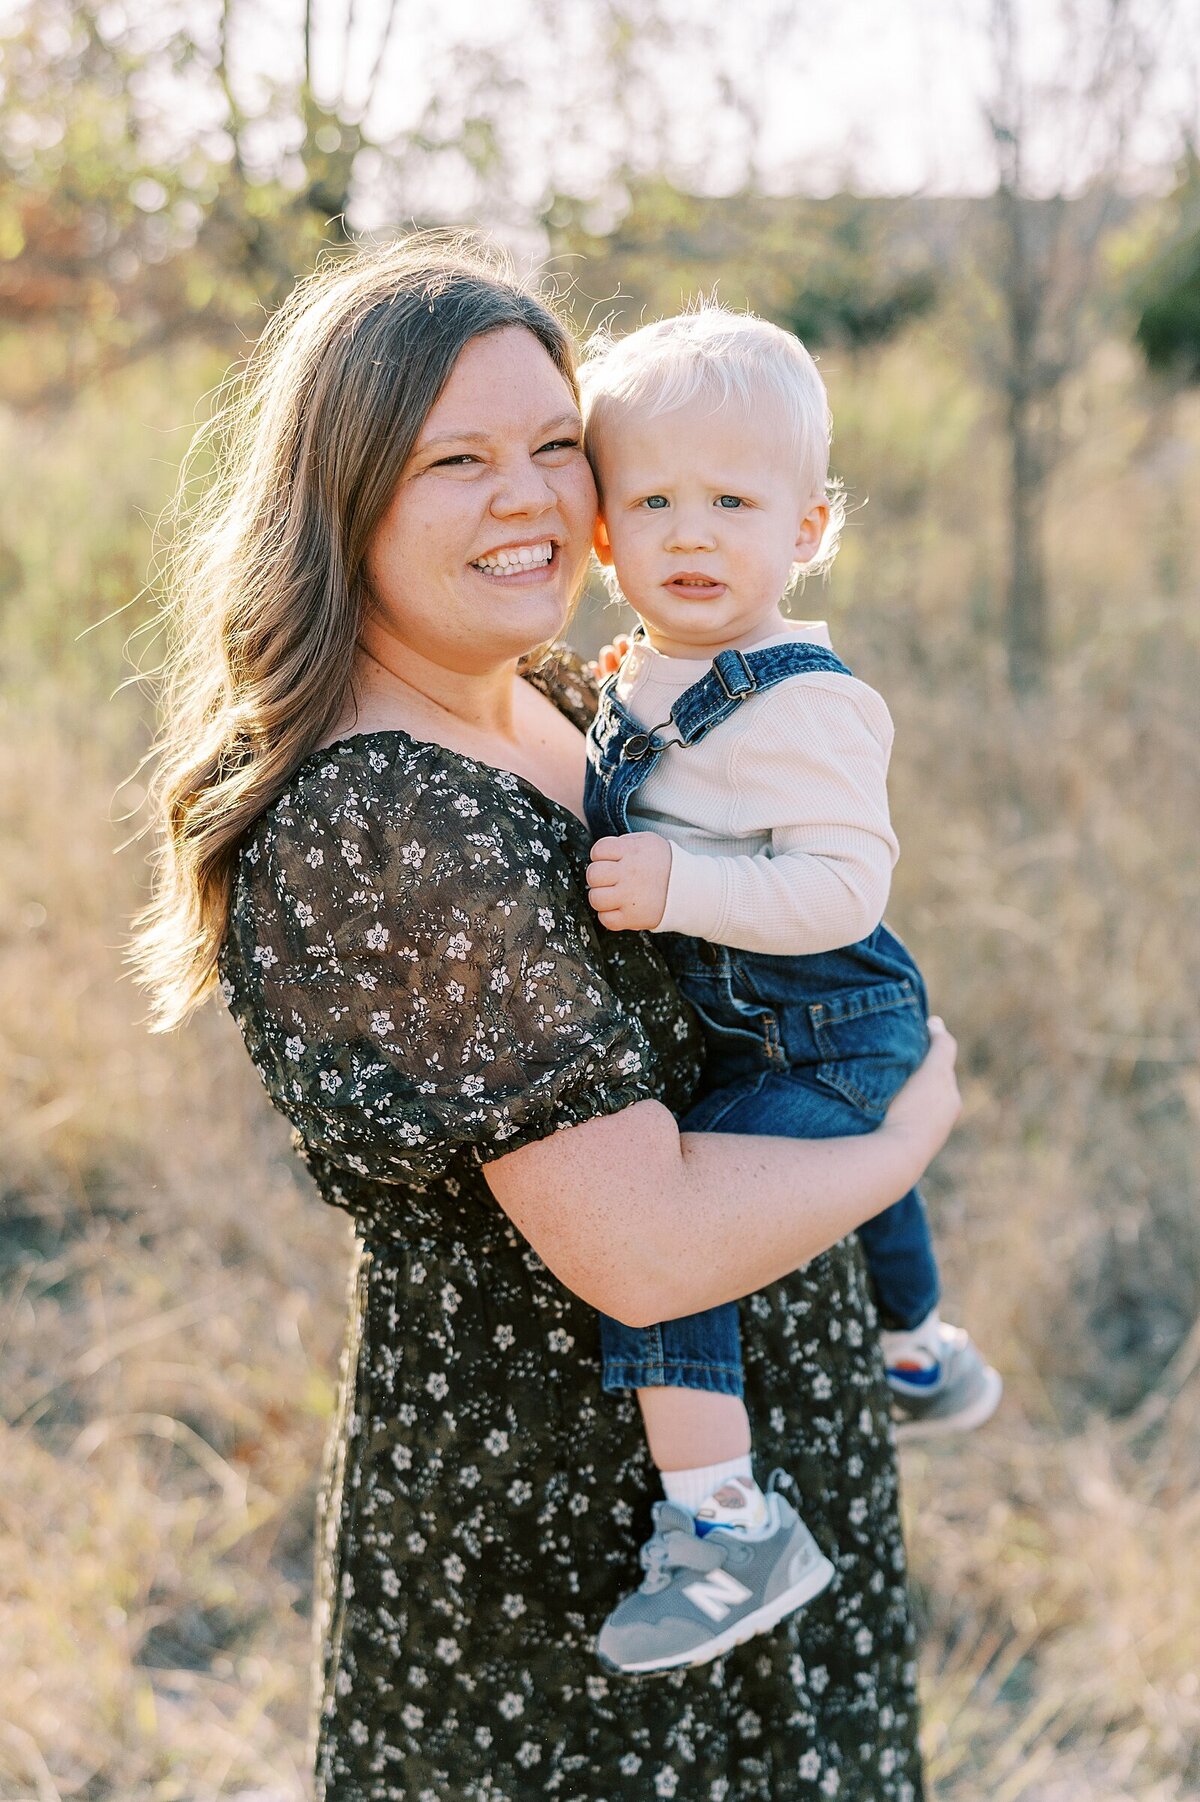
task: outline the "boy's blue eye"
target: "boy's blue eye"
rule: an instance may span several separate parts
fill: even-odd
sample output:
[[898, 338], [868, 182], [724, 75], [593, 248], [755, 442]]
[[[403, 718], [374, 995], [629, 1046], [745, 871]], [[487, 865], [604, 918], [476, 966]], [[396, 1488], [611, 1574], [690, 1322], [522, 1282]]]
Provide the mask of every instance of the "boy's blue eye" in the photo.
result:
[[665, 495], [655, 494], [646, 498], [645, 504], [649, 509], [656, 510], [660, 510], [668, 505]]
[[718, 505], [728, 510], [733, 510], [741, 507], [743, 503], [741, 498], [733, 495], [725, 494], [719, 497]]

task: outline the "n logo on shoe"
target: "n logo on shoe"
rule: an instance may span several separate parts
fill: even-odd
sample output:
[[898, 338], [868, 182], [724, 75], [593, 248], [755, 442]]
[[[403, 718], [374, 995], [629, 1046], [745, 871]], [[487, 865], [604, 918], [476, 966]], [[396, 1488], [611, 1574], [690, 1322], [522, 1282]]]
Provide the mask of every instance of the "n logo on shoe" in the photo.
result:
[[716, 1569], [702, 1579], [684, 1586], [683, 1593], [704, 1613], [715, 1622], [721, 1621], [737, 1606], [749, 1598], [752, 1592], [723, 1570]]

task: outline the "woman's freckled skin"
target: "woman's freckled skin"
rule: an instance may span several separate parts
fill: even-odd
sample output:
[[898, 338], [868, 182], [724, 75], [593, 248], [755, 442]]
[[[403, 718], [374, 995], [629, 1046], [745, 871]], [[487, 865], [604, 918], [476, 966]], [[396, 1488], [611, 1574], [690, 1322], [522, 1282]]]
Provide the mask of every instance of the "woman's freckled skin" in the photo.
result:
[[[541, 344], [522, 327], [508, 327], [474, 339], [464, 348], [424, 426], [418, 445], [383, 517], [368, 555], [368, 574], [374, 603], [362, 636], [366, 651], [393, 666], [399, 656], [414, 673], [427, 663], [461, 673], [481, 669], [558, 636], [587, 563], [596, 508], [595, 482], [581, 446], [579, 412], [570, 388]], [[557, 547], [550, 567], [499, 579], [472, 567], [487, 552], [551, 539]]]

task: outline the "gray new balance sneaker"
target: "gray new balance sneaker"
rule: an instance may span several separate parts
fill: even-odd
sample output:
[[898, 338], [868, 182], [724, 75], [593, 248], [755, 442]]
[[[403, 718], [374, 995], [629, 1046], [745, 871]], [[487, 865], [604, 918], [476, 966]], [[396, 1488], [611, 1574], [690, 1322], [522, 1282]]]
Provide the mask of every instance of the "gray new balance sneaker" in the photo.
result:
[[892, 1399], [897, 1438], [904, 1441], [968, 1431], [981, 1425], [994, 1414], [1004, 1388], [999, 1373], [987, 1364], [965, 1330], [943, 1323], [935, 1310], [911, 1332], [883, 1331], [881, 1341]]
[[720, 1528], [698, 1538], [691, 1513], [673, 1503], [661, 1502], [654, 1506], [655, 1533], [640, 1551], [646, 1575], [639, 1590], [622, 1600], [601, 1628], [596, 1653], [607, 1668], [624, 1674], [643, 1675], [707, 1663], [743, 1641], [764, 1632], [824, 1590], [834, 1575], [833, 1567], [787, 1500], [774, 1489], [774, 1477], [766, 1495], [775, 1526], [767, 1536], [753, 1540]]

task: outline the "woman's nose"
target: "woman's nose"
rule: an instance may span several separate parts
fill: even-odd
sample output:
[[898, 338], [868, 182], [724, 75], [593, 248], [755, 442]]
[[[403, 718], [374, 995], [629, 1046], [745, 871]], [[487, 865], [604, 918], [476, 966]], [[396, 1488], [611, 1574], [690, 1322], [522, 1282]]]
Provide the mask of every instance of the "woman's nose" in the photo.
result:
[[496, 517], [536, 516], [549, 510], [556, 504], [557, 494], [543, 471], [530, 459], [526, 458], [503, 466], [491, 502], [490, 510]]

